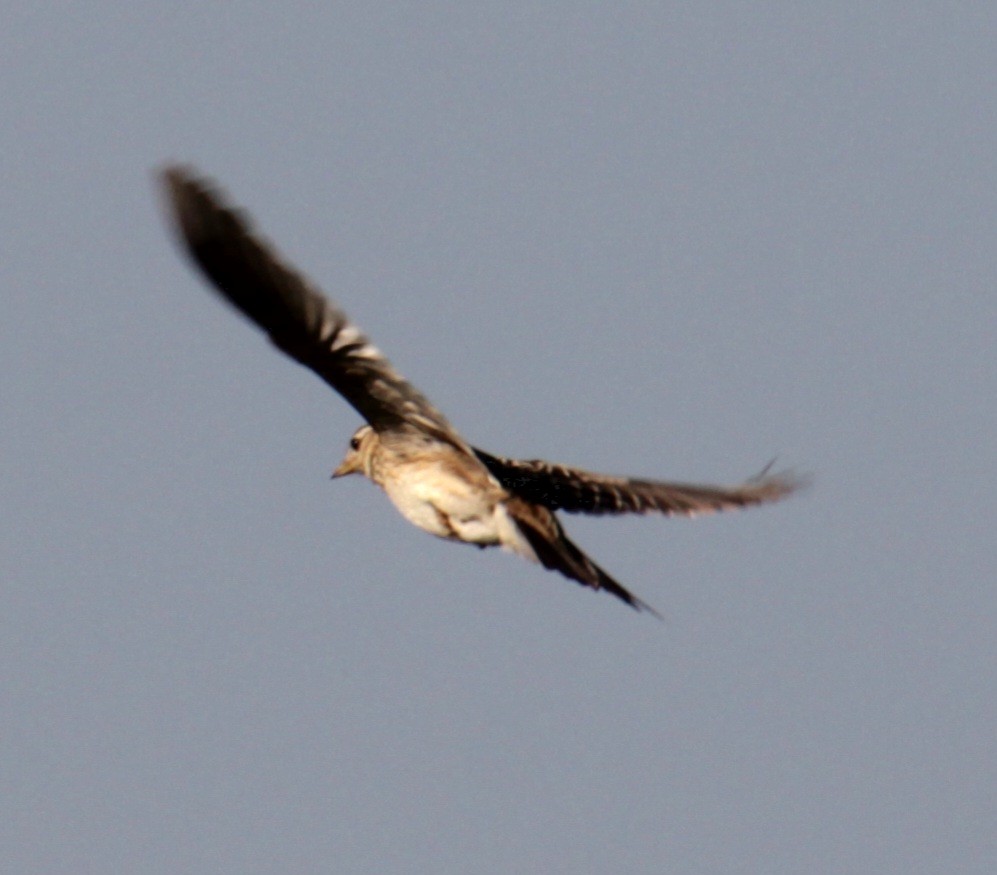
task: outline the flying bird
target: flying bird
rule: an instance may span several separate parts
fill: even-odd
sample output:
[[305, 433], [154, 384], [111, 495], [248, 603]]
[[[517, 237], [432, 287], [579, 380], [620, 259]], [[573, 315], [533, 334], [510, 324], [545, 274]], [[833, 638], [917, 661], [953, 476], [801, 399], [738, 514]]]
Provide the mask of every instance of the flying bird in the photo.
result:
[[229, 205], [214, 185], [186, 166], [167, 166], [160, 175], [167, 212], [183, 249], [221, 295], [261, 328], [277, 348], [319, 375], [367, 420], [351, 437], [346, 455], [332, 477], [361, 474], [379, 485], [406, 520], [437, 537], [484, 547], [499, 546], [595, 590], [605, 590], [639, 611], [657, 612], [617, 582], [568, 538], [554, 511], [593, 514], [652, 513], [691, 516], [779, 500], [795, 490], [801, 482], [789, 474], [761, 474], [737, 486], [725, 487], [606, 476], [539, 460], [516, 460], [493, 455], [469, 445], [427, 398], [403, 378], [365, 335], [303, 275], [281, 258], [272, 245], [255, 232], [247, 216]]

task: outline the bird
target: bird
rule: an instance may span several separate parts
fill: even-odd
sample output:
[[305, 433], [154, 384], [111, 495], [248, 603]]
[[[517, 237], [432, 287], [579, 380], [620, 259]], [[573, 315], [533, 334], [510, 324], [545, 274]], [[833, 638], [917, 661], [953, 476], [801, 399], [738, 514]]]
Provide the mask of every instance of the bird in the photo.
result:
[[366, 421], [351, 436], [346, 454], [331, 476], [362, 475], [380, 487], [405, 519], [433, 536], [482, 548], [501, 547], [590, 589], [606, 591], [634, 609], [660, 617], [657, 611], [618, 582], [569, 539], [555, 512], [604, 515], [653, 513], [686, 517], [777, 501], [798, 490], [803, 481], [790, 472], [770, 474], [768, 469], [736, 486], [717, 486], [610, 476], [540, 460], [520, 460], [494, 455], [470, 445], [420, 391], [407, 382], [346, 314], [282, 256], [255, 228], [247, 213], [231, 205], [216, 184], [186, 164], [166, 164], [157, 174], [166, 217], [182, 250], [218, 294], [264, 331], [275, 347], [316, 374], [344, 398]]

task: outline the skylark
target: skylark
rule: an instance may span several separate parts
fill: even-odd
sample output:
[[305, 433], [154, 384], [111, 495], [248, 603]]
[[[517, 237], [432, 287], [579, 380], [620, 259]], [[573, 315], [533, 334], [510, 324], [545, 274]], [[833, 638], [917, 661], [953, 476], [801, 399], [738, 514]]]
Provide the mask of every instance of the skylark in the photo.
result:
[[483, 547], [500, 546], [586, 586], [607, 591], [636, 609], [657, 612], [618, 583], [568, 539], [554, 512], [599, 514], [648, 513], [691, 516], [779, 500], [795, 490], [800, 482], [788, 474], [762, 475], [733, 487], [685, 484], [607, 476], [537, 460], [513, 460], [492, 455], [469, 445], [419, 391], [407, 382], [357, 328], [304, 277], [282, 259], [266, 240], [254, 233], [248, 217], [228, 205], [213, 185], [185, 166], [168, 166], [161, 175], [166, 204], [180, 241], [189, 256], [221, 295], [263, 329], [275, 346], [316, 373], [351, 404], [367, 422], [353, 434], [345, 457], [332, 476], [362, 474], [381, 487], [406, 520], [438, 537]]

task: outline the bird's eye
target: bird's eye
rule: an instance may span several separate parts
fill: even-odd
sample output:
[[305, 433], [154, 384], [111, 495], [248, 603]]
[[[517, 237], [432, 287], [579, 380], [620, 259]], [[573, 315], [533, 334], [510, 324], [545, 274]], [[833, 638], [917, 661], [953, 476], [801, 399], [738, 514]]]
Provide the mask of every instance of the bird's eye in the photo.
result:
[[351, 449], [356, 450], [359, 448], [360, 442], [358, 437], [355, 436], [350, 439], [350, 445]]

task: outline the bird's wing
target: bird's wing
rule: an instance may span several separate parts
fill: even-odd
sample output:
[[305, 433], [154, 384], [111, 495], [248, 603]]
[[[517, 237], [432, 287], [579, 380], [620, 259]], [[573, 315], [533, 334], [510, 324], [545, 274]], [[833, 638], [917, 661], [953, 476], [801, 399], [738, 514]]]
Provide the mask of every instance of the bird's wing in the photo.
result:
[[601, 568], [567, 537], [553, 512], [546, 508], [517, 497], [513, 497], [508, 500], [506, 507], [518, 527], [528, 542], [538, 560], [545, 568], [556, 571], [579, 584], [610, 593], [638, 611], [645, 611], [661, 619], [661, 615], [653, 608], [626, 589]]
[[767, 470], [740, 485], [730, 486], [701, 485], [606, 476], [538, 460], [514, 460], [494, 456], [475, 448], [477, 456], [507, 491], [529, 502], [541, 505], [551, 510], [590, 514], [653, 513], [692, 516], [775, 501], [784, 497], [804, 485], [804, 480], [788, 473], [767, 475]]
[[465, 449], [465, 444], [442, 414], [417, 390], [409, 384], [356, 326], [301, 274], [283, 260], [266, 240], [255, 233], [246, 215], [228, 205], [214, 187], [185, 166], [169, 166], [161, 174], [167, 207], [180, 241], [193, 261], [226, 299], [263, 329], [278, 348], [316, 373], [346, 399], [377, 431], [405, 431], [414, 429]]

